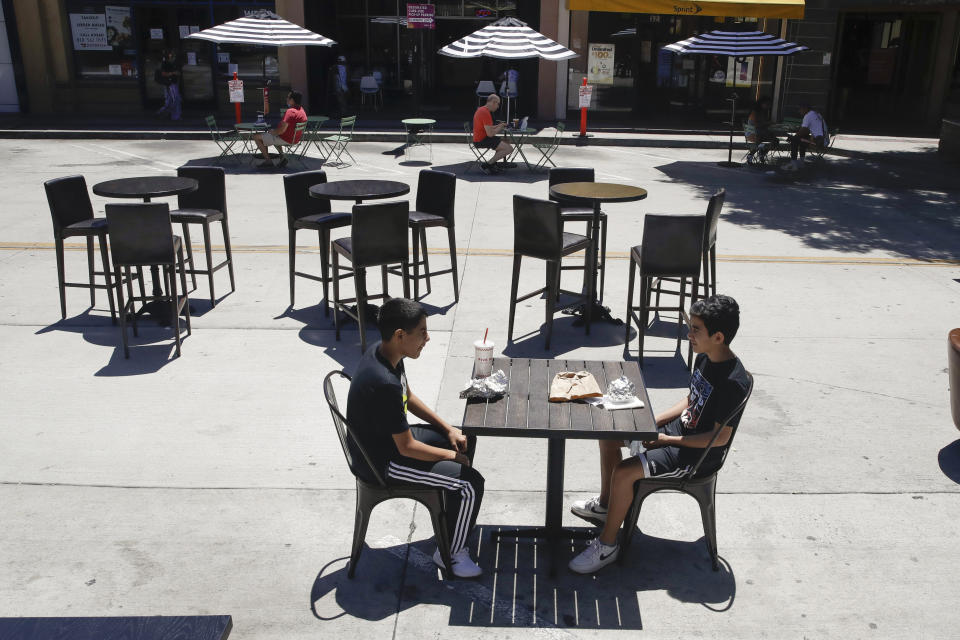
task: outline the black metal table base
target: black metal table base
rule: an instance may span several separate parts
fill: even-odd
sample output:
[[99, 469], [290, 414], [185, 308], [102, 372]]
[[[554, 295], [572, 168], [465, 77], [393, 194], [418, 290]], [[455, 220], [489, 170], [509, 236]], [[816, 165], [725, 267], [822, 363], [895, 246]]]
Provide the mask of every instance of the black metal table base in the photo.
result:
[[[138, 316], [148, 315], [154, 319], [159, 326], [173, 326], [173, 320], [171, 316], [171, 302], [164, 300], [153, 300], [142, 305], [137, 311]], [[191, 314], [195, 311], [191, 307]]]
[[[611, 315], [610, 308], [594, 302], [591, 317], [591, 323], [602, 321], [608, 322], [615, 325], [622, 325], [624, 321]], [[564, 310], [563, 313], [571, 315], [576, 315], [577, 317], [572, 324], [577, 327], [585, 325], [585, 319], [586, 305], [583, 304]]]

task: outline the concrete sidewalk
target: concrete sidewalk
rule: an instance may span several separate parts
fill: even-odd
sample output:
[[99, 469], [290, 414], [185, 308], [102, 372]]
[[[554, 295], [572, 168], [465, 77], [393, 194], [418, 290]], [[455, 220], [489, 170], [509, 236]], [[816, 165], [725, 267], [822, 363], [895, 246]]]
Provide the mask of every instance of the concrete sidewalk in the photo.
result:
[[[183, 163], [206, 163], [212, 144], [203, 141], [97, 140], [0, 140], [13, 169], [0, 176], [0, 338], [5, 348], [0, 393], [5, 419], [0, 448], [0, 495], [6, 515], [0, 537], [0, 616], [232, 614], [235, 639], [362, 635], [369, 638], [592, 637], [641, 630], [650, 638], [950, 637], [960, 622], [954, 562], [960, 515], [960, 441], [950, 419], [944, 344], [947, 330], [960, 324], [960, 185], [922, 141], [849, 139], [866, 154], [901, 154], [913, 160], [891, 165], [835, 157], [794, 177], [716, 167], [726, 151], [627, 146], [560, 148], [557, 164], [596, 167], [598, 179], [648, 188], [647, 201], [609, 206], [607, 303], [623, 318], [629, 249], [642, 237], [644, 212], [701, 213], [716, 186], [729, 191], [719, 229], [719, 289], [737, 298], [744, 317], [733, 348], [756, 377], [756, 389], [720, 482], [717, 509], [721, 572], [711, 572], [695, 501], [680, 495], [658, 495], [645, 503], [637, 545], [627, 564], [584, 579], [562, 571], [551, 581], [540, 549], [529, 543], [491, 545], [491, 529], [542, 522], [547, 455], [542, 440], [482, 438], [476, 464], [488, 480], [479, 526], [470, 541], [486, 574], [477, 581], [441, 582], [431, 564], [430, 521], [421, 508], [400, 500], [376, 508], [355, 581], [345, 576], [353, 523], [353, 486], [323, 401], [320, 380], [333, 368], [352, 370], [360, 356], [356, 328], [350, 324], [339, 343], [319, 305], [320, 285], [298, 281], [296, 308], [287, 309], [286, 232], [281, 173], [226, 164], [238, 291], [218, 273], [219, 304], [211, 310], [204, 281], [192, 296], [193, 332], [174, 361], [169, 331], [146, 326], [125, 361], [101, 291], [93, 310], [83, 289], [68, 290], [68, 319], [59, 321], [52, 235], [42, 181], [82, 172], [89, 186], [107, 178], [170, 173]], [[590, 359], [637, 358], [636, 337], [625, 346], [623, 325], [598, 325], [589, 337], [558, 314], [551, 351], [543, 351], [541, 299], [519, 304], [513, 344], [506, 337], [513, 194], [546, 197], [546, 175], [519, 169], [495, 177], [464, 171], [470, 155], [459, 145], [435, 144], [432, 166], [457, 171], [457, 230], [461, 299], [453, 305], [451, 276], [439, 276], [426, 299], [432, 339], [420, 359], [406, 363], [412, 389], [455, 423], [464, 409], [457, 393], [471, 371], [471, 344], [488, 326], [498, 355]], [[649, 330], [643, 367], [655, 411], [684, 394], [685, 369], [674, 349], [675, 318], [663, 316]], [[423, 156], [389, 156], [390, 143], [355, 143], [358, 166], [326, 169], [330, 180], [383, 177], [415, 183]], [[566, 501], [593, 495], [597, 487], [597, 446], [584, 440], [567, 446]], [[297, 265], [317, 271], [316, 238], [303, 233]], [[82, 280], [86, 262], [81, 243], [68, 244], [67, 273]], [[445, 267], [444, 237], [430, 233], [431, 262]], [[544, 271], [524, 262], [521, 287], [538, 287]], [[564, 274], [564, 288], [578, 288], [576, 272]], [[99, 216], [108, 200], [91, 197]], [[567, 513], [566, 525], [584, 524]]]

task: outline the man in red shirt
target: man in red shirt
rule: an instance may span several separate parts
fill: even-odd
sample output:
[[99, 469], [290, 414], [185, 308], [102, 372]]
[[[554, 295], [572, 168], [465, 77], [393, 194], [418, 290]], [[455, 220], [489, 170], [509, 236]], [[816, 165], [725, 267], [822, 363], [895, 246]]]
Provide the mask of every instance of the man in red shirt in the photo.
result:
[[[287, 101], [288, 108], [282, 120], [275, 129], [254, 136], [254, 140], [264, 159], [257, 166], [263, 168], [282, 167], [287, 164], [287, 159], [283, 153], [282, 147], [292, 145], [300, 139], [295, 130], [297, 123], [306, 122], [307, 116], [302, 106], [302, 94], [296, 91], [292, 91], [288, 94]], [[268, 150], [268, 146], [275, 146], [280, 156], [276, 164], [271, 161]]]
[[492, 159], [486, 164], [480, 163], [482, 168], [488, 172], [498, 172], [502, 170], [495, 162], [506, 157], [514, 150], [511, 145], [498, 136], [506, 127], [506, 123], [502, 122], [494, 125], [493, 114], [500, 106], [500, 97], [496, 94], [490, 94], [487, 99], [485, 105], [478, 108], [474, 114], [473, 123], [473, 137], [474, 145], [480, 149], [494, 149], [495, 153]]

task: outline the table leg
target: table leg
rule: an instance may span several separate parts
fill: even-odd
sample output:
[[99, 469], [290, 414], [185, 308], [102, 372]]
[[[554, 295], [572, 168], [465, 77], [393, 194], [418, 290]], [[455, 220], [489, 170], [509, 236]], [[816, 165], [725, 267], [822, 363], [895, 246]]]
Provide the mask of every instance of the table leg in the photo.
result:
[[591, 224], [591, 242], [588, 249], [589, 253], [587, 261], [588, 269], [588, 274], [586, 274], [587, 283], [585, 316], [586, 334], [590, 334], [591, 323], [593, 314], [593, 310], [596, 303], [597, 263], [597, 253], [599, 244], [600, 222], [600, 201], [594, 201], [594, 209]]
[[[178, 322], [180, 318], [172, 318], [169, 303], [156, 299], [145, 303], [137, 313], [140, 314], [148, 314], [154, 317], [158, 324], [165, 326], [172, 326], [173, 322]], [[159, 298], [164, 294], [160, 282], [160, 271], [158, 266], [154, 265], [150, 267], [152, 283], [151, 293], [154, 298]], [[144, 197], [143, 200], [146, 204], [151, 202], [151, 197]], [[186, 295], [186, 290], [178, 294], [181, 295]]]

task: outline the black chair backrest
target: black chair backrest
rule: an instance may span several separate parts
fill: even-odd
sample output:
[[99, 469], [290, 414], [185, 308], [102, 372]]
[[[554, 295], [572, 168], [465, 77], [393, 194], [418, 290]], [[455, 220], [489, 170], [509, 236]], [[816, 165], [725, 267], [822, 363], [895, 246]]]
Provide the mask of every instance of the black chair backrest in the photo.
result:
[[[351, 377], [341, 370], [337, 370], [329, 372], [324, 379], [323, 386], [325, 398], [330, 410], [334, 425], [349, 468], [355, 477], [365, 478], [361, 469], [368, 471], [376, 480], [379, 485], [385, 487], [386, 483], [363, 446], [355, 436], [347, 421], [339, 409], [333, 384], [334, 377], [340, 377], [351, 383]], [[352, 454], [348, 443], [348, 439], [352, 441], [354, 445], [364, 460], [356, 460]]]
[[198, 181], [198, 187], [196, 191], [178, 196], [178, 207], [182, 209], [207, 209], [219, 211], [226, 215], [225, 171], [222, 167], [208, 166], [182, 166], [177, 169], [177, 175], [181, 177], [192, 178]]
[[700, 274], [705, 219], [704, 215], [674, 215], [646, 214], [644, 222], [640, 271], [645, 275], [653, 275], [683, 277], [696, 277]]
[[714, 246], [716, 242], [718, 221], [725, 199], [726, 192], [724, 188], [720, 188], [710, 199], [707, 209], [704, 231], [704, 249], [708, 249]]
[[513, 197], [514, 239], [514, 253], [546, 260], [559, 260], [562, 253], [562, 225], [560, 205], [554, 201], [537, 199], [519, 195]]
[[332, 212], [330, 200], [310, 197], [308, 190], [310, 186], [327, 182], [325, 171], [321, 170], [315, 170], [283, 175], [284, 188], [289, 228], [293, 227], [294, 221], [305, 216]]
[[94, 213], [83, 175], [76, 175], [47, 180], [44, 185], [53, 222], [54, 229], [58, 231], [62, 228], [74, 223], [93, 218]]
[[[747, 378], [748, 382], [744, 398], [734, 410], [721, 424], [721, 428], [716, 430], [712, 438], [696, 463], [686, 478], [694, 478], [701, 465], [706, 458], [715, 441], [719, 436], [724, 427], [731, 426], [732, 432], [725, 446], [718, 469], [722, 467], [731, 447], [739, 426], [739, 421], [750, 397], [754, 386], [754, 379], [751, 373], [744, 371]], [[735, 420], [736, 424], [731, 424]]]
[[352, 243], [352, 262], [355, 267], [367, 267], [408, 261], [408, 239], [409, 201], [395, 201], [391, 202], [354, 205], [351, 235]]
[[174, 264], [174, 247], [169, 208], [168, 203], [121, 203], [119, 204], [107, 204], [105, 208], [109, 229], [110, 245], [114, 266]]
[[440, 216], [446, 219], [453, 226], [454, 218], [456, 179], [456, 175], [449, 172], [434, 170], [421, 170], [419, 174], [416, 202], [416, 210], [422, 212]]
[[[593, 168], [576, 168], [561, 167], [557, 168], [551, 168], [548, 175], [549, 187], [559, 184], [574, 182], [595, 182], [595, 172]], [[550, 200], [557, 200], [551, 196]]]

